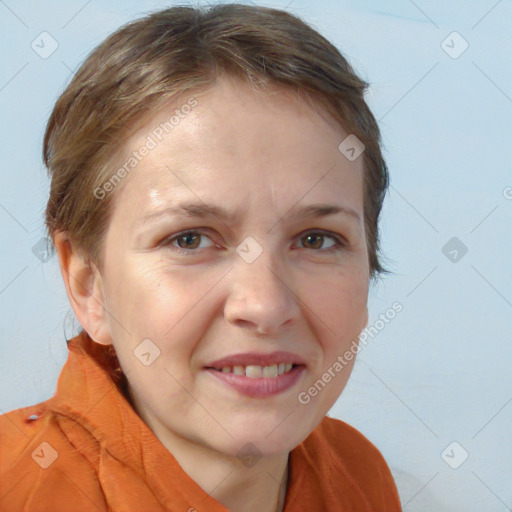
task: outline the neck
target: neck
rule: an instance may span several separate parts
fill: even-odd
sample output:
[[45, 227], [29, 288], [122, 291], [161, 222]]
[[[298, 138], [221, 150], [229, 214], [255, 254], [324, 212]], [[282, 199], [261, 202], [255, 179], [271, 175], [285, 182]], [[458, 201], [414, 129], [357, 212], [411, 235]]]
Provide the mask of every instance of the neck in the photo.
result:
[[[289, 452], [270, 456], [263, 456], [251, 464], [236, 456], [229, 456], [203, 444], [193, 441], [167, 429], [151, 415], [146, 415], [142, 409], [139, 414], [160, 441], [164, 445], [177, 461], [183, 470], [207, 493], [231, 512], [283, 512], [288, 482], [289, 467], [288, 462]], [[136, 401], [131, 397], [134, 407]]]
[[158, 433], [158, 426], [155, 430], [150, 426], [155, 434], [178, 462], [182, 468], [201, 488], [222, 505], [232, 512], [283, 512], [288, 481], [288, 453], [271, 456], [263, 456], [251, 467], [246, 466], [238, 457], [227, 456], [222, 453], [202, 445], [197, 444], [168, 431]]
[[252, 512], [256, 510], [260, 512], [283, 512], [288, 480], [288, 455], [283, 458], [270, 460], [261, 458], [253, 468], [241, 468], [238, 460], [232, 464], [232, 470], [227, 472], [223, 481], [210, 493], [214, 498], [232, 512]]

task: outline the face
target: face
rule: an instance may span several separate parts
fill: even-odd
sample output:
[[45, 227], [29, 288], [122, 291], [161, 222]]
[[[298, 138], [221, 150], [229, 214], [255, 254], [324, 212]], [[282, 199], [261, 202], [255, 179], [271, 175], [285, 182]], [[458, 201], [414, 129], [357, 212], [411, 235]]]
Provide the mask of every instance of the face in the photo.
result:
[[[126, 143], [126, 156], [146, 145], [152, 146], [133, 168], [116, 194], [110, 225], [105, 238], [104, 256], [100, 279], [105, 302], [107, 329], [129, 383], [130, 396], [137, 411], [161, 439], [176, 437], [233, 456], [245, 443], [252, 442], [265, 456], [287, 453], [307, 437], [335, 402], [348, 380], [354, 360], [348, 361], [340, 371], [335, 365], [366, 325], [369, 270], [363, 218], [363, 158], [350, 162], [337, 149], [347, 134], [334, 121], [284, 92], [256, 94], [245, 84], [223, 77], [214, 87], [195, 97], [198, 103], [160, 140], [155, 134], [181, 104], [159, 113]], [[313, 392], [307, 392], [330, 369], [331, 378]], [[148, 135], [157, 142], [148, 144]]]

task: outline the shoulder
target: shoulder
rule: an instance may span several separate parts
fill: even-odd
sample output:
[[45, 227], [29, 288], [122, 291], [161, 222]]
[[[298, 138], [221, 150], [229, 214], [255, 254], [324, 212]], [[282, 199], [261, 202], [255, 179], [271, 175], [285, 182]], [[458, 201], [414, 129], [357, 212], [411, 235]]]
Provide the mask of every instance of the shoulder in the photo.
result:
[[[23, 510], [38, 511], [51, 509], [56, 512], [63, 512], [69, 509], [71, 503], [77, 512], [93, 509], [101, 511], [106, 510], [94, 465], [84, 454], [84, 450], [76, 450], [71, 435], [66, 434], [66, 428], [77, 427], [76, 435], [80, 429], [74, 422], [66, 422], [66, 418], [60, 418], [50, 409], [51, 399], [36, 405], [22, 408], [0, 415], [0, 502], [2, 510], [15, 512]], [[54, 491], [59, 488], [58, 497]]]
[[366, 497], [375, 510], [395, 512], [401, 510], [398, 494], [391, 472], [384, 458], [376, 446], [355, 428], [340, 420], [325, 416], [322, 421], [304, 442], [303, 446], [313, 460], [322, 457], [326, 461], [325, 466], [329, 466], [328, 473], [339, 478], [339, 473], [344, 474], [346, 479], [350, 481], [350, 487], [357, 490]]

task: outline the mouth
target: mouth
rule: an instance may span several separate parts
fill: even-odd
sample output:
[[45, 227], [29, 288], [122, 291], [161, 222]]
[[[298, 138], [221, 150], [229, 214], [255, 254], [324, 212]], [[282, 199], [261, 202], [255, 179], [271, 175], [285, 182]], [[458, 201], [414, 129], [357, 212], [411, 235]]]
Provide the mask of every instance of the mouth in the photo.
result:
[[275, 352], [271, 354], [246, 353], [231, 356], [212, 362], [203, 368], [215, 378], [215, 382], [219, 382], [245, 396], [262, 398], [282, 393], [294, 387], [306, 372], [306, 364], [300, 356], [287, 352]]

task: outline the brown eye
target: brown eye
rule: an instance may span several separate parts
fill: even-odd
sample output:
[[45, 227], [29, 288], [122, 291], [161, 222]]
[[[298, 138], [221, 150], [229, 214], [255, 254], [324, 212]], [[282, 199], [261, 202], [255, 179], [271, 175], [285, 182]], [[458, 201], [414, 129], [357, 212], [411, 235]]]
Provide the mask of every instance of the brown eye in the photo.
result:
[[[198, 241], [200, 240], [201, 234], [187, 233], [189, 234], [182, 235], [175, 239], [179, 247], [185, 249], [194, 249], [198, 247]], [[183, 242], [183, 245], [180, 243]]]
[[305, 245], [310, 246], [307, 248], [314, 248], [316, 249], [321, 248], [323, 241], [324, 236], [320, 234], [309, 234], [302, 238], [305, 240]]
[[334, 241], [334, 243], [318, 252], [328, 252], [334, 250], [343, 248], [345, 244], [341, 238], [333, 234], [327, 233], [320, 231], [314, 231], [303, 235], [300, 239], [305, 249], [321, 249], [326, 239], [330, 239]]
[[[167, 238], [160, 244], [162, 246], [186, 255], [192, 255], [200, 253], [200, 249], [205, 249], [215, 245], [210, 238], [205, 233], [195, 230], [180, 233], [176, 235]], [[205, 246], [203, 240], [209, 241], [211, 243]]]

